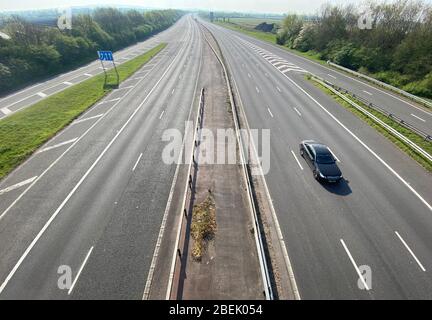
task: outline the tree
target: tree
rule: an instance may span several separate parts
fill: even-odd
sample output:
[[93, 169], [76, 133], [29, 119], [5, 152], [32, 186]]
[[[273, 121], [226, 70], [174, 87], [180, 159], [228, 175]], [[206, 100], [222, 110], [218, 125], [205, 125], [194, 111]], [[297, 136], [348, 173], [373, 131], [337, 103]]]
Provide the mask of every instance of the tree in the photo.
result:
[[143, 14], [135, 10], [125, 12], [112, 8], [103, 8], [94, 10], [93, 15], [87, 14], [81, 14], [73, 16], [73, 30], [60, 31], [56, 28], [39, 26], [28, 22], [17, 16], [9, 16], [1, 21], [3, 30], [12, 38], [8, 40], [0, 39], [0, 94], [7, 91], [40, 78], [49, 76], [66, 70], [74, 66], [90, 61], [96, 57], [96, 50], [114, 50], [122, 48], [144, 39], [152, 34], [170, 26], [181, 17], [182, 12], [174, 10], [164, 10], [150, 11]]
[[326, 48], [326, 46], [331, 40], [336, 39], [343, 40], [347, 38], [347, 20], [343, 10], [341, 7], [328, 5], [324, 6], [321, 13], [319, 25], [317, 29], [316, 46], [318, 50], [322, 50]]
[[311, 50], [315, 48], [317, 29], [316, 25], [310, 23], [303, 26], [303, 27], [296, 39], [294, 40], [293, 44], [293, 48], [305, 52]]
[[303, 22], [302, 20], [298, 15], [294, 14], [289, 14], [284, 18], [281, 31], [277, 34], [278, 40], [276, 41], [280, 44], [283, 44], [292, 47], [293, 43], [295, 39], [299, 34], [303, 26]]

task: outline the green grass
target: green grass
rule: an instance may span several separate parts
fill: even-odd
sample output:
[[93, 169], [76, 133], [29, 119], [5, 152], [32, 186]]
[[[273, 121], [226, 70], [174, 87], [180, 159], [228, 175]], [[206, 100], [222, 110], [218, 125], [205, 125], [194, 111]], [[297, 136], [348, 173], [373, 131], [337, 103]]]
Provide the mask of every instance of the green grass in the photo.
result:
[[[334, 100], [364, 121], [391, 141], [400, 149], [416, 161], [428, 171], [432, 173], [432, 163], [422, 155], [411, 148], [408, 144], [396, 137], [390, 132], [357, 109], [327, 88], [315, 81], [311, 80], [314, 85], [333, 98]], [[379, 112], [369, 107], [346, 93], [346, 96], [354, 102], [358, 104], [378, 118], [402, 134], [430, 154], [432, 153], [432, 143], [424, 140], [425, 139], [409, 129], [406, 128]]]
[[[0, 121], [0, 180], [4, 177], [31, 155], [36, 150], [90, 107], [110, 92], [111, 90], [103, 87], [104, 81], [104, 75], [102, 74], [75, 85], [61, 92], [47, 98], [27, 108], [1, 120]], [[117, 67], [121, 82], [130, 77], [133, 73], [139, 69], [164, 48], [167, 44], [161, 44], [156, 47], [141, 55]], [[111, 72], [109, 77], [111, 81], [114, 73]]]
[[238, 24], [229, 22], [222, 22], [218, 21], [214, 23], [235, 31], [239, 31], [245, 34], [256, 38], [265, 41], [275, 44], [276, 42], [276, 35], [272, 33], [269, 33], [256, 30], [250, 29], [245, 26], [242, 26]]
[[265, 22], [268, 24], [274, 23], [280, 26], [284, 20], [280, 19], [276, 19], [272, 18], [267, 19], [261, 18], [230, 18], [228, 21], [232, 23], [241, 25], [251, 29], [253, 29], [258, 25]]

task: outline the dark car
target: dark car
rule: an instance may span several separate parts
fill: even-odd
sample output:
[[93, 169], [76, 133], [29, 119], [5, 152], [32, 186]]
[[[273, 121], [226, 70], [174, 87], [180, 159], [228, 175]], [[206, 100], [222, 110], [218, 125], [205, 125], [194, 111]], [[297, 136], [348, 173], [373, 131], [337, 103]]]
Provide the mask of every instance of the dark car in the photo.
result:
[[337, 182], [342, 179], [342, 174], [339, 168], [336, 163], [336, 159], [326, 145], [321, 144], [311, 140], [301, 141], [300, 148], [300, 154], [306, 161], [313, 171], [315, 179], [319, 181], [322, 180], [330, 182]]

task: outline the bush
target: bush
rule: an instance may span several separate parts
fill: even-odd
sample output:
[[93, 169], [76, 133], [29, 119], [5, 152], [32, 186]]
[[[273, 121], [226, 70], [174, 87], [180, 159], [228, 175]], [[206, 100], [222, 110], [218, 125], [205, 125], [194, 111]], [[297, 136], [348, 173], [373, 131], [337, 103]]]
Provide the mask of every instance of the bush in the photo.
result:
[[336, 40], [329, 43], [328, 47], [328, 51], [327, 58], [331, 60], [335, 63], [351, 69], [358, 69], [359, 65], [355, 58], [355, 53], [357, 49], [354, 44], [346, 41]]
[[404, 90], [411, 93], [412, 94], [421, 96], [429, 98], [432, 98], [432, 72], [431, 72], [422, 80], [409, 83], [404, 86], [403, 87], [403, 91]]
[[406, 85], [411, 81], [412, 81], [409, 76], [403, 75], [398, 72], [392, 71], [383, 71], [374, 74], [374, 77], [381, 81], [388, 83], [396, 87], [402, 88], [402, 87]]
[[293, 44], [293, 48], [301, 51], [304, 52], [314, 49], [314, 44], [316, 40], [316, 28], [314, 25], [310, 24], [304, 26], [297, 37], [294, 41]]

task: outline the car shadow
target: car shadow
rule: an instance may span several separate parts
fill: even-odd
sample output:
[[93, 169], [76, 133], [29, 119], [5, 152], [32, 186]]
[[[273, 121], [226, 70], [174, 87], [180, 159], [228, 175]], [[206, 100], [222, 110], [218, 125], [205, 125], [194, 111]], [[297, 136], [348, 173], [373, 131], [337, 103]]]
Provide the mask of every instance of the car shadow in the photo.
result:
[[337, 183], [321, 182], [321, 185], [328, 191], [337, 195], [344, 196], [346, 196], [352, 193], [352, 190], [349, 185], [349, 181], [343, 178], [338, 182]]

